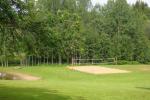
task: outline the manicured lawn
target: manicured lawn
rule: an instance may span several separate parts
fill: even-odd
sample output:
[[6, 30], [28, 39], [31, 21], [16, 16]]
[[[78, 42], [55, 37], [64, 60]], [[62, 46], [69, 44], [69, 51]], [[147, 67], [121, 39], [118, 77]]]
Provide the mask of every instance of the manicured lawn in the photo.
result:
[[104, 65], [107, 67], [112, 67], [127, 70], [132, 71], [132, 73], [121, 74], [99, 75], [95, 75], [83, 73], [75, 71], [72, 71], [68, 69], [64, 66], [59, 66], [58, 68], [55, 64], [55, 66], [51, 66], [43, 67], [45, 66], [37, 67], [28, 67], [20, 69], [16, 69], [12, 67], [10, 68], [0, 68], [0, 71], [17, 72], [25, 73], [40, 77], [42, 78], [42, 80], [34, 81], [28, 81], [22, 80], [16, 81], [0, 80], [0, 100], [150, 100], [150, 65]]

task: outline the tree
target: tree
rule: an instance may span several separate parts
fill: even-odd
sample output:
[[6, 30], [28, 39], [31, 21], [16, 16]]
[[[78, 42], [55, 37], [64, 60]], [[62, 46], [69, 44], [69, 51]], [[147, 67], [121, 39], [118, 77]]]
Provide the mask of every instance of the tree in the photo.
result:
[[1, 37], [3, 38], [1, 44], [2, 48], [1, 49], [1, 55], [3, 55], [4, 59], [5, 66], [8, 66], [8, 56], [12, 56], [14, 53], [15, 52], [19, 50], [19, 48], [15, 48], [20, 46], [17, 46], [21, 44], [20, 41], [22, 39], [22, 35], [23, 35], [21, 31], [21, 27], [20, 27], [23, 23], [23, 18], [26, 14], [27, 16], [27, 6], [24, 1], [18, 0], [1, 0], [0, 3], [0, 29]]

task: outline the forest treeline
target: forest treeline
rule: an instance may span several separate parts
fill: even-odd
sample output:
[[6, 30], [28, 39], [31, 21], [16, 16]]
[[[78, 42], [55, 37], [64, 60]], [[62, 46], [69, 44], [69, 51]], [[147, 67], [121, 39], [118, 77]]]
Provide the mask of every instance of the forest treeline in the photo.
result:
[[73, 58], [90, 59], [97, 59], [114, 58], [121, 61], [135, 61], [141, 63], [150, 63], [150, 9], [146, 3], [139, 1], [132, 5], [129, 5], [126, 0], [108, 0], [107, 4], [103, 5], [95, 4], [97, 5], [92, 5], [91, 0], [26, 0], [0, 0], [0, 59], [2, 66], [8, 66], [9, 63], [18, 63], [22, 64], [33, 63], [39, 64], [43, 62], [48, 63], [70, 63]]

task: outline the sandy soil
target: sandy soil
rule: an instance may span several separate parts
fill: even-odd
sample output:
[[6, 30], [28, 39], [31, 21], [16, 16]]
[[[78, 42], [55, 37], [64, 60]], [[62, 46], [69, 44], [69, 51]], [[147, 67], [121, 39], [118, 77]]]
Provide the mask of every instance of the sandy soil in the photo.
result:
[[92, 74], [107, 74], [120, 73], [129, 73], [130, 71], [123, 70], [111, 68], [102, 67], [94, 66], [84, 66], [78, 67], [80, 66], [76, 66], [72, 67], [68, 67], [69, 69], [78, 71]]
[[36, 80], [40, 80], [42, 78], [33, 76], [27, 74], [19, 73], [9, 73], [16, 76], [20, 78], [18, 79], [25, 80], [33, 81]]

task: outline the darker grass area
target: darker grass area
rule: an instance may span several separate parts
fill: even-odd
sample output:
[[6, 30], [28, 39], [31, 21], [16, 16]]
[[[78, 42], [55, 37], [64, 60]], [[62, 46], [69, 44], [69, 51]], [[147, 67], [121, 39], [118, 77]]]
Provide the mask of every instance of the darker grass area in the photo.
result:
[[0, 84], [0, 100], [71, 100], [71, 97], [63, 95], [61, 95], [55, 90], [49, 90], [38, 88], [27, 88], [11, 87]]
[[136, 88], [145, 90], [149, 90], [150, 92], [150, 88], [144, 87], [136, 87]]

